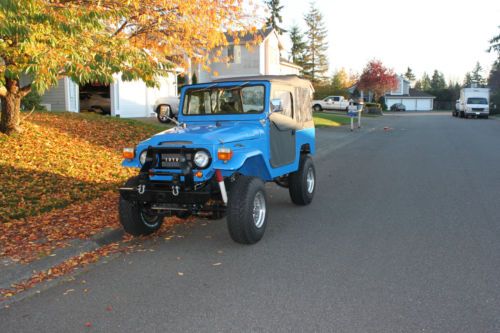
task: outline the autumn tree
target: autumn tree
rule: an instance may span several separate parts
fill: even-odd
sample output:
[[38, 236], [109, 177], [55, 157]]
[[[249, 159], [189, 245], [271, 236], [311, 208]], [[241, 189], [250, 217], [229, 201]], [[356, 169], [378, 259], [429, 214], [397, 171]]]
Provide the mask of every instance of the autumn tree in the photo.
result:
[[280, 5], [280, 0], [265, 0], [265, 4], [267, 7], [269, 11], [269, 16], [266, 22], [266, 26], [270, 26], [274, 28], [279, 34], [283, 34], [287, 31], [283, 29], [278, 24], [282, 24], [282, 20], [281, 11], [282, 10], [284, 6]]
[[303, 17], [307, 26], [306, 37], [307, 35], [307, 42], [305, 62], [303, 67], [304, 69], [304, 75], [314, 83], [318, 83], [327, 79], [328, 64], [327, 53], [328, 48], [327, 37], [327, 30], [323, 21], [323, 15], [316, 6], [314, 2], [311, 2], [309, 12]]
[[295, 64], [302, 67], [304, 66], [305, 60], [306, 44], [303, 39], [304, 37], [297, 25], [293, 25], [289, 32], [290, 39], [292, 44], [290, 52], [290, 60]]
[[227, 43], [222, 27], [231, 27], [234, 31], [250, 25], [241, 0], [220, 0], [216, 2], [209, 0], [124, 0], [2, 0], [0, 8], [0, 94], [2, 105], [0, 131], [8, 134], [20, 131], [20, 100], [32, 90], [40, 93], [57, 84], [59, 78], [67, 76], [80, 85], [92, 82], [111, 83], [114, 75], [120, 72], [123, 80], [142, 80], [149, 86], [155, 86], [158, 77], [175, 66], [186, 66], [186, 59], [193, 57], [200, 62], [207, 58], [211, 49]]
[[392, 69], [387, 68], [383, 65], [381, 61], [377, 60], [371, 60], [365, 67], [360, 77], [358, 85], [358, 89], [362, 90], [371, 91], [374, 95], [375, 100], [379, 100], [383, 95], [389, 91], [397, 89], [398, 83], [397, 77]]

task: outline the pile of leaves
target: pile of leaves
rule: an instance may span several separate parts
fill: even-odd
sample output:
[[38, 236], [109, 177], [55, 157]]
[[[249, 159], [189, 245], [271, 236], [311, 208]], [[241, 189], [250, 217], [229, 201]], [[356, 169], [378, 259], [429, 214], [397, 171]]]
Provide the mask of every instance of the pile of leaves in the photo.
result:
[[[118, 187], [136, 171], [121, 167], [121, 151], [123, 147], [130, 147], [158, 132], [167, 129], [162, 125], [147, 124], [140, 122], [93, 115], [45, 112], [38, 112], [23, 116], [24, 132], [13, 136], [0, 135], [0, 173], [2, 177], [0, 184], [0, 257], [9, 257], [13, 262], [27, 263], [52, 254], [55, 249], [67, 246], [71, 240], [89, 238], [105, 229], [118, 228]], [[97, 261], [100, 257], [129, 248], [115, 243], [96, 250], [78, 255], [46, 271], [34, 273], [32, 277], [9, 290], [0, 290], [0, 296], [8, 297], [37, 283], [63, 275], [89, 263]], [[165, 223], [165, 228], [174, 223], [179, 223], [174, 220]], [[125, 242], [131, 238], [125, 237]]]
[[121, 167], [121, 148], [131, 146], [159, 131], [157, 126], [92, 115], [62, 113], [56, 114], [43, 112], [33, 114], [23, 122], [24, 132], [14, 136], [0, 135], [0, 172], [3, 176], [0, 185], [0, 223], [15, 219], [38, 215], [56, 208], [61, 208], [75, 202], [83, 202], [98, 197], [103, 193], [114, 189], [131, 175], [131, 171]]

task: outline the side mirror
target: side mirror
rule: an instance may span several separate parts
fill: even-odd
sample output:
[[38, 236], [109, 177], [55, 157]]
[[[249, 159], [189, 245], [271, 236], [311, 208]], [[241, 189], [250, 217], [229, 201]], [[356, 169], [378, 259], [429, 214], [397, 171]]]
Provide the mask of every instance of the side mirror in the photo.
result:
[[282, 102], [281, 99], [277, 98], [271, 100], [271, 112], [282, 112], [283, 110]]

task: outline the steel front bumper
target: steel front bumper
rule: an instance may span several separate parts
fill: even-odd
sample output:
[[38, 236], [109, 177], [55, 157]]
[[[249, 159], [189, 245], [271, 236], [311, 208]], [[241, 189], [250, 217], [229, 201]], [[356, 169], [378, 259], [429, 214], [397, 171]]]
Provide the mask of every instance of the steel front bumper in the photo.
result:
[[188, 190], [181, 185], [177, 185], [167, 182], [154, 182], [148, 181], [139, 185], [135, 188], [131, 187], [123, 187], [119, 189], [121, 197], [126, 200], [144, 203], [157, 204], [168, 203], [166, 204], [199, 205], [203, 205], [211, 198], [212, 193], [208, 187], [200, 190]]

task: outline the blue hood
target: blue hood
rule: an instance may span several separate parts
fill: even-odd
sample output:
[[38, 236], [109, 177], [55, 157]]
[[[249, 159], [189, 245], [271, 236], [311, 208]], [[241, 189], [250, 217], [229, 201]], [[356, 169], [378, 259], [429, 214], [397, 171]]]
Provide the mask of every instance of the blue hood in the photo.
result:
[[205, 145], [210, 144], [223, 144], [238, 141], [249, 140], [256, 139], [264, 135], [264, 128], [260, 123], [238, 122], [220, 122], [216, 125], [215, 123], [209, 124], [188, 124], [186, 128], [178, 127], [173, 128], [157, 134], [148, 140], [149, 144], [157, 145], [163, 142], [167, 142], [171, 141], [176, 142], [189, 141], [193, 144], [201, 144]]

